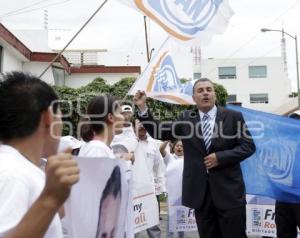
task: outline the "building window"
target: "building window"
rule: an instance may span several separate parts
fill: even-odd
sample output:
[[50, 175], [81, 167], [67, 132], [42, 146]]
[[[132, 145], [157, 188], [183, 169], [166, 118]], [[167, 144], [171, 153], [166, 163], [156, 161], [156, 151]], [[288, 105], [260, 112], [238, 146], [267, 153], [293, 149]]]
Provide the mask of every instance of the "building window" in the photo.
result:
[[234, 66], [232, 67], [219, 67], [218, 70], [219, 79], [235, 79], [236, 77], [236, 67]]
[[53, 76], [54, 78], [54, 82], [56, 86], [65, 86], [65, 73], [64, 69], [57, 67], [52, 67]]
[[249, 66], [248, 68], [249, 74], [249, 78], [266, 78], [267, 76], [267, 66]]
[[268, 104], [269, 100], [268, 98], [268, 94], [266, 93], [262, 93], [260, 94], [250, 94], [250, 103], [263, 103]]
[[196, 79], [200, 79], [202, 75], [201, 73], [194, 73], [193, 76], [194, 81]]
[[237, 95], [233, 94], [229, 95], [228, 96], [226, 102], [228, 103], [232, 102], [236, 102], [237, 101], [236, 97], [237, 99]]
[[2, 73], [3, 61], [3, 48], [0, 44], [0, 73]]

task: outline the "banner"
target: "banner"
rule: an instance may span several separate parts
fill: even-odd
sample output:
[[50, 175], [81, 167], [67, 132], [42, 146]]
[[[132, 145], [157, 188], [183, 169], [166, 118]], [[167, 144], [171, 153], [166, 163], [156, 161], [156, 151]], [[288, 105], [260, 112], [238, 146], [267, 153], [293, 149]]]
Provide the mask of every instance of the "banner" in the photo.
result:
[[133, 197], [134, 224], [134, 232], [136, 233], [156, 225], [159, 224], [158, 203], [155, 194], [154, 181], [149, 175], [144, 155], [144, 153], [138, 145], [134, 152], [135, 158], [135, 162], [132, 169]]
[[[247, 204], [246, 208], [247, 214], [247, 236], [260, 236], [277, 237], [276, 233], [275, 214], [275, 200], [271, 199], [272, 198], [251, 195], [247, 195]], [[298, 238], [300, 237], [299, 229], [298, 231]]]
[[128, 185], [125, 176], [125, 162], [117, 159], [101, 158], [90, 158], [76, 157], [80, 171], [80, 179], [78, 183], [73, 186], [69, 197], [65, 204], [66, 221], [68, 232], [68, 236], [74, 238], [80, 238], [85, 237], [98, 238], [106, 236], [109, 237], [125, 237], [128, 206]]
[[182, 181], [183, 165], [184, 159], [176, 159], [178, 160], [173, 160], [168, 163], [166, 173], [166, 183], [168, 195], [169, 217], [169, 231], [173, 232], [184, 231], [197, 231], [197, 227], [195, 217], [194, 210], [186, 207], [182, 206], [182, 199], [181, 201], [182, 193]]
[[300, 121], [298, 120], [266, 113], [230, 105], [228, 108], [242, 112], [243, 116], [255, 142], [256, 148], [255, 154], [241, 163], [247, 193], [257, 195], [267, 196], [283, 202], [300, 203]]
[[194, 104], [192, 97], [192, 91], [194, 82], [192, 79], [193, 66], [191, 53], [186, 51], [186, 49], [178, 49], [178, 44], [168, 37], [154, 56], [141, 75], [128, 92], [129, 95], [134, 95], [137, 90], [145, 91], [148, 97], [165, 102], [185, 105]]
[[150, 18], [162, 27], [171, 37], [184, 42], [190, 41], [194, 39], [209, 40], [213, 34], [225, 32], [224, 31], [233, 13], [230, 7], [227, 0], [172, 0], [118, 0], [139, 11], [144, 15]]

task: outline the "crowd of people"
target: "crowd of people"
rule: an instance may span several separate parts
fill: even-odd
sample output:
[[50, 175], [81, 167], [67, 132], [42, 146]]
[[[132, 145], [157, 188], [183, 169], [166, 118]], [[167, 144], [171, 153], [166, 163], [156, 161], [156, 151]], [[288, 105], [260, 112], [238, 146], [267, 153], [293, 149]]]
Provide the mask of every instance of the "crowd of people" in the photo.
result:
[[[193, 99], [196, 105], [195, 109], [184, 111], [174, 122], [161, 122], [154, 119], [147, 105], [147, 97], [144, 91], [137, 91], [132, 102], [139, 108], [135, 118], [133, 108], [110, 95], [95, 96], [88, 104], [85, 117], [80, 120], [81, 131], [78, 140], [70, 136], [61, 137], [62, 129], [61, 111], [58, 102], [58, 97], [52, 87], [34, 76], [20, 72], [13, 72], [4, 75], [0, 85], [0, 237], [16, 238], [21, 237], [36, 238], [40, 237], [53, 238], [67, 237], [67, 227], [62, 226], [61, 221], [64, 216], [64, 204], [70, 193], [73, 185], [80, 180], [80, 169], [74, 156], [85, 157], [106, 157], [110, 159], [121, 159], [127, 161], [128, 168], [139, 159], [135, 155], [136, 147], [143, 151], [147, 169], [158, 201], [157, 207], [159, 211], [159, 195], [168, 191], [168, 169], [172, 166], [180, 167], [178, 176], [182, 184], [182, 200], [179, 204], [194, 209], [200, 238], [246, 238], [246, 195], [240, 163], [255, 153], [255, 145], [241, 113], [218, 106], [213, 83], [209, 79], [203, 78], [196, 81], [193, 87]], [[279, 238], [294, 238], [297, 234], [297, 228], [300, 224], [300, 212], [298, 204], [288, 205], [278, 201], [276, 205], [278, 234]], [[104, 229], [103, 221], [99, 218], [96, 237], [115, 237], [114, 230]], [[156, 225], [147, 229], [147, 233], [150, 238], [158, 238], [162, 237], [160, 226]], [[110, 206], [108, 199], [100, 202], [99, 213]], [[185, 232], [168, 232], [168, 237], [185, 237]], [[107, 185], [106, 190], [112, 189], [117, 191], [114, 196], [118, 198], [120, 189]], [[119, 170], [114, 170], [112, 176], [119, 177]]]

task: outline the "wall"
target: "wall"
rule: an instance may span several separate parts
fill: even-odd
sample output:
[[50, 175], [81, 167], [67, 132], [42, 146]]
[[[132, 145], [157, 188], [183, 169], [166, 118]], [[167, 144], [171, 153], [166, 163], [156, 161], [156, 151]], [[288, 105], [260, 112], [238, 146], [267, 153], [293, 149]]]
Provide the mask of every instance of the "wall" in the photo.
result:
[[[202, 72], [202, 77], [207, 77], [211, 79], [215, 82], [223, 85], [227, 90], [229, 94], [237, 94], [237, 102], [242, 102], [242, 106], [262, 111], [271, 112], [287, 101], [289, 100], [288, 96], [291, 92], [290, 82], [284, 70], [284, 66], [282, 58], [278, 57], [273, 57], [271, 58], [258, 58], [254, 59], [250, 58], [240, 59], [208, 59], [202, 60], [201, 70]], [[218, 79], [218, 66], [224, 67], [229, 66], [236, 66], [237, 79]], [[262, 65], [267, 65], [267, 78], [249, 78], [248, 73], [248, 66], [259, 66]], [[269, 103], [266, 104], [262, 103], [250, 103], [250, 93], [268, 93], [269, 97]]]
[[[25, 72], [29, 72], [34, 75], [37, 76], [38, 76], [45, 70], [49, 63], [47, 61], [46, 63], [42, 62], [27, 62], [25, 63], [23, 68]], [[51, 68], [42, 76], [42, 80], [48, 83], [49, 84], [54, 85], [54, 79], [52, 70]]]
[[13, 53], [14, 52], [9, 51], [4, 45], [3, 48], [3, 55], [2, 72], [4, 73], [9, 72], [14, 70], [15, 71], [20, 71], [23, 69], [22, 60], [17, 58]]

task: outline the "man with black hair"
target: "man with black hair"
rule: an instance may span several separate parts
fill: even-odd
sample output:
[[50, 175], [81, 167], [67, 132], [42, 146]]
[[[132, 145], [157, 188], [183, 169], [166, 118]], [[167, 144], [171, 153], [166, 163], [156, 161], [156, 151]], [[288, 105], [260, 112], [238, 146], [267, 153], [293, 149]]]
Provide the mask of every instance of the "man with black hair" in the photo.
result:
[[184, 154], [183, 185], [182, 186], [182, 205], [195, 209], [195, 216], [200, 237], [205, 238], [246, 238], [246, 206], [245, 187], [240, 166], [240, 162], [251, 156], [255, 151], [255, 145], [245, 123], [243, 115], [239, 112], [220, 107], [216, 105], [216, 96], [214, 86], [212, 81], [206, 78], [202, 78], [195, 81], [193, 88], [193, 93], [192, 97], [197, 107], [193, 110], [186, 110], [173, 122], [161, 122], [154, 119], [146, 104], [146, 97], [145, 92], [138, 91], [134, 97], [135, 104], [139, 109], [139, 119], [152, 137], [162, 140], [171, 140], [175, 138], [182, 139]]
[[[51, 238], [59, 238], [63, 237], [58, 211], [69, 195], [71, 188], [79, 179], [79, 170], [76, 161], [72, 159], [71, 148], [60, 154], [56, 155], [62, 127], [60, 107], [55, 102], [58, 98], [51, 87], [36, 77], [20, 72], [14, 72], [5, 75], [0, 84], [0, 139], [1, 143], [0, 150], [0, 237], [10, 238], [23, 237], [38, 238], [42, 237]], [[45, 175], [39, 167], [42, 156], [48, 159]]]

